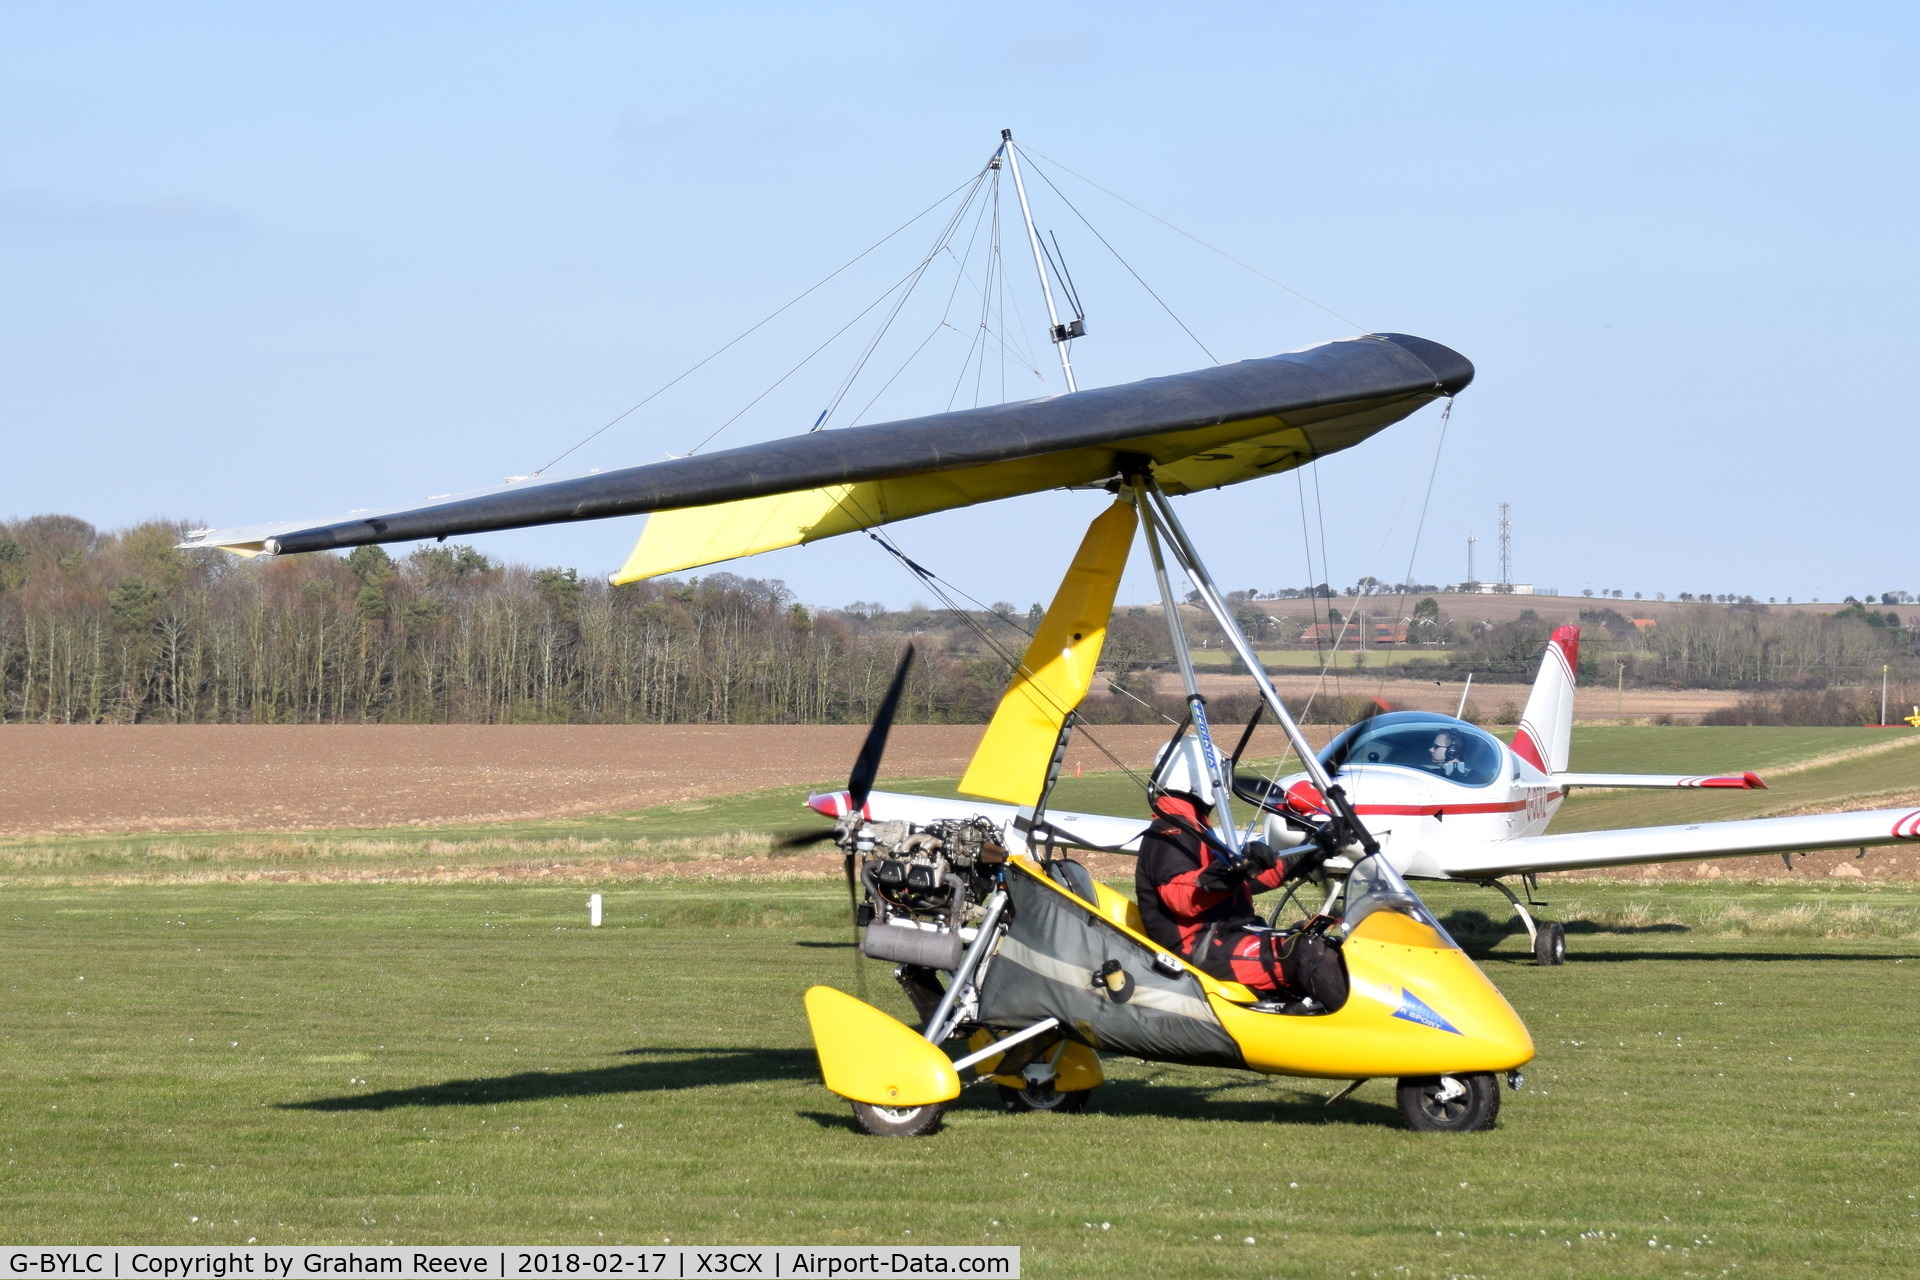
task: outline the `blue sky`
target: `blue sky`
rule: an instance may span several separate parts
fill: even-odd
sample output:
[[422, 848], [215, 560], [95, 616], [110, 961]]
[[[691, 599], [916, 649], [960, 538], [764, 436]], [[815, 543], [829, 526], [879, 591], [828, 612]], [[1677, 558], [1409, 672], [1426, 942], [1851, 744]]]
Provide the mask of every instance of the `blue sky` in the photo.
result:
[[[1910, 547], [1916, 207], [1915, 11], [1906, 6], [1624, 5], [815, 5], [7, 5], [0, 8], [0, 514], [67, 511], [109, 528], [158, 515], [226, 525], [313, 515], [483, 485], [537, 468], [973, 174], [1009, 125], [1024, 142], [1369, 328], [1416, 333], [1457, 347], [1480, 371], [1454, 412], [1416, 556], [1412, 542], [1437, 419], [1432, 409], [1319, 468], [1329, 570], [1312, 577], [1458, 580], [1470, 528], [1490, 569], [1497, 503], [1514, 503], [1516, 578], [1549, 586], [1814, 598], [1920, 586]], [[569, 458], [561, 473], [680, 454], [728, 419], [911, 266], [933, 237], [929, 220]], [[1339, 319], [1197, 248], [1054, 168], [1061, 189], [1223, 361], [1352, 334]], [[1097, 499], [1068, 493], [898, 525], [905, 549], [982, 600], [1046, 599]], [[1083, 386], [1123, 382], [1209, 361], [1038, 182], [1035, 215], [1059, 236], [1087, 304], [1090, 336], [1074, 348]], [[1296, 481], [1283, 476], [1181, 503], [1225, 586], [1268, 587], [1308, 582]], [[908, 310], [846, 402], [849, 416], [927, 339], [865, 421], [937, 411], [953, 394], [968, 334]], [[815, 604], [925, 597], [865, 539], [843, 539], [730, 567], [783, 580]], [[871, 328], [859, 326], [724, 431], [712, 448], [802, 431], [828, 400]], [[475, 538], [492, 555], [604, 572], [623, 560], [640, 522], [624, 520]], [[1059, 389], [1038, 321], [1021, 339], [1047, 383], [1013, 361], [1008, 394]], [[1022, 245], [1009, 242], [1007, 286], [1030, 321], [1040, 310]]]

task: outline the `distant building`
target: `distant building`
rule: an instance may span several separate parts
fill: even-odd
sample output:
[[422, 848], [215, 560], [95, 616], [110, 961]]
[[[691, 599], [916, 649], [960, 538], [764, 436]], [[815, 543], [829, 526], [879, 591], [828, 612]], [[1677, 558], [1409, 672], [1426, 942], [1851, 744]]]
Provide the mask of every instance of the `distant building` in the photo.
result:
[[1481, 594], [1507, 594], [1537, 596], [1556, 596], [1560, 594], [1557, 588], [1536, 586], [1531, 584], [1506, 584], [1477, 582], [1460, 583], [1459, 590], [1464, 593]]
[[1364, 641], [1367, 647], [1406, 644], [1408, 637], [1408, 623], [1402, 622], [1373, 621], [1365, 623], [1314, 623], [1305, 630], [1299, 639], [1301, 644], [1324, 645], [1339, 643], [1359, 645]]
[[1641, 632], [1645, 632], [1655, 627], [1658, 620], [1651, 618], [1632, 618], [1628, 620]]

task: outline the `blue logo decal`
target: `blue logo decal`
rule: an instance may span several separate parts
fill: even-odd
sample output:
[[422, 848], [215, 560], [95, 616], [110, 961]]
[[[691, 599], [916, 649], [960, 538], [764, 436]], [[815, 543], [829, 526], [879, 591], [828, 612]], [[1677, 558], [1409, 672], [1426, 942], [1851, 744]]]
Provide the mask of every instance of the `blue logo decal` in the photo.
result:
[[1390, 1016], [1458, 1035], [1463, 1034], [1429, 1006], [1403, 987], [1401, 1006]]

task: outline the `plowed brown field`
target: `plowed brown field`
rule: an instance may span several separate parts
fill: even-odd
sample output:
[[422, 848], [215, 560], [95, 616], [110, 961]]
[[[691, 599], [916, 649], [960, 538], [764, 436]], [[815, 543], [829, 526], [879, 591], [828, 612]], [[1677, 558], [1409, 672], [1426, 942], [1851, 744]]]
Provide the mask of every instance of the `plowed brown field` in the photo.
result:
[[[269, 831], [506, 821], [613, 812], [785, 785], [843, 782], [866, 731], [857, 726], [67, 726], [0, 726], [0, 835], [238, 830]], [[962, 772], [984, 728], [964, 726], [896, 726], [884, 761], [891, 778], [953, 776]], [[1131, 768], [1149, 763], [1168, 730], [1144, 725], [1096, 728], [1096, 738]], [[1110, 769], [1116, 765], [1081, 734], [1068, 754], [1067, 768]], [[1255, 753], [1279, 754], [1280, 738], [1264, 727]]]

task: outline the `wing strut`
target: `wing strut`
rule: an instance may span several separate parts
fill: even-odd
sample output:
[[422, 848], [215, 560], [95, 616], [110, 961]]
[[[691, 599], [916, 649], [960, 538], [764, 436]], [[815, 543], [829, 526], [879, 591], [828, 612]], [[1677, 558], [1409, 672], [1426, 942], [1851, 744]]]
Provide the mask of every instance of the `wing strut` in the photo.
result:
[[[1340, 842], [1357, 841], [1369, 856], [1379, 851], [1379, 845], [1361, 821], [1341, 787], [1332, 780], [1266, 674], [1250, 642], [1246, 639], [1176, 516], [1167, 497], [1150, 475], [1137, 473], [1131, 478], [1161, 583], [1162, 594], [1190, 703], [1197, 706], [1199, 698], [1159, 556], [1157, 534], [1162, 536], [1243, 664], [1251, 673], [1264, 702], [1274, 714], [1314, 784], [1326, 798], [1344, 829]], [[1202, 740], [1211, 766], [1213, 758], [1211, 743], [1202, 730]]]
[[[1238, 856], [1240, 844], [1237, 826], [1232, 817], [1230, 779], [1224, 776], [1205, 710], [1205, 698], [1198, 690], [1197, 681], [1164, 559], [1157, 516], [1146, 497], [1151, 480], [1137, 472], [1131, 478], [1136, 508], [1144, 518], [1142, 524], [1163, 606], [1164, 619], [1180, 673], [1188, 707], [1188, 714], [1201, 748], [1202, 759], [1209, 776], [1217, 811], [1216, 826], [1227, 846]], [[1182, 565], [1197, 584], [1192, 568], [1182, 559]]]

